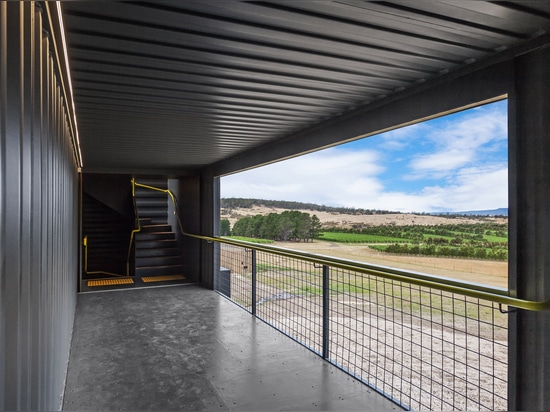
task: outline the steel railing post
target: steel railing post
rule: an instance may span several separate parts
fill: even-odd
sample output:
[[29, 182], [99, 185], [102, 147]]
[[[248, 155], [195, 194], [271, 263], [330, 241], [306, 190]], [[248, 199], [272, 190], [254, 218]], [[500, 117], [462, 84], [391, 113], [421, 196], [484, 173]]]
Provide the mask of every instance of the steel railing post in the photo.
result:
[[329, 283], [330, 269], [328, 265], [323, 265], [323, 269], [322, 274], [323, 277], [322, 282], [322, 287], [323, 291], [322, 295], [323, 299], [323, 304], [322, 308], [323, 312], [323, 321], [322, 326], [323, 330], [322, 337], [323, 341], [322, 346], [323, 359], [329, 359], [329, 334], [330, 330], [329, 326], [330, 316], [329, 318], [330, 302], [330, 290]]
[[256, 250], [252, 250], [252, 263], [251, 261], [252, 267], [252, 314], [256, 316], [257, 288], [256, 263]]

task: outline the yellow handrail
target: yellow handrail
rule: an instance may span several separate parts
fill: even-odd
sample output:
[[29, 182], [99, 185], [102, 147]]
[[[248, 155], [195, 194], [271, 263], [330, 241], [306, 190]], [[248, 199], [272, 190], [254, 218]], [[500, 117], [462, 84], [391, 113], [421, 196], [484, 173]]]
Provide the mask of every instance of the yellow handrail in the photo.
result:
[[135, 234], [141, 231], [141, 228], [139, 216], [139, 211], [138, 211], [135, 199], [135, 187], [136, 183], [134, 178], [131, 179], [132, 189], [132, 196], [134, 209], [135, 219], [137, 223], [137, 228], [131, 231], [128, 251], [126, 267], [127, 276], [130, 276], [130, 262], [132, 247], [133, 242]]
[[109, 272], [103, 271], [88, 271], [88, 237], [87, 235], [83, 237], [84, 255], [84, 273], [88, 275], [89, 274], [93, 275], [98, 274], [103, 274], [111, 276], [120, 277], [126, 277], [123, 275], [117, 274]]
[[[177, 202], [173, 193], [168, 189], [163, 189], [139, 183], [132, 179], [132, 194], [135, 199], [135, 186], [141, 187], [166, 193], [171, 197], [174, 207], [174, 212], [176, 216], [181, 234], [210, 242], [218, 242], [279, 255], [308, 261], [316, 264], [336, 267], [342, 269], [371, 275], [386, 279], [432, 288], [438, 290], [465, 295], [474, 298], [486, 300], [502, 305], [533, 311], [550, 310], [550, 301], [531, 301], [511, 296], [510, 291], [503, 288], [493, 287], [425, 274], [359, 262], [323, 255], [313, 254], [300, 251], [250, 242], [219, 237], [213, 237], [193, 234], [184, 232], [178, 212]], [[141, 230], [138, 218], [138, 228], [132, 231], [129, 255], [134, 234]]]
[[179, 228], [181, 233], [183, 232], [182, 224], [178, 212], [178, 207], [176, 199], [173, 193], [168, 189], [164, 189], [136, 182], [134, 178], [131, 179], [132, 187], [132, 195], [134, 206], [134, 211], [137, 223], [137, 228], [131, 231], [127, 260], [127, 275], [129, 276], [130, 261], [132, 246], [134, 240], [135, 234], [141, 231], [140, 219], [139, 218], [139, 212], [135, 200], [135, 188], [136, 186], [148, 189], [162, 192], [167, 193], [170, 197], [173, 203], [174, 209], [174, 214], [177, 219]]
[[176, 216], [178, 223], [179, 228], [181, 233], [183, 233], [183, 230], [180, 218], [178, 212], [178, 208], [176, 199], [173, 193], [168, 189], [164, 189], [135, 182], [135, 186], [137, 186], [166, 193], [169, 195], [173, 203], [174, 209], [174, 215]]
[[295, 250], [231, 239], [198, 235], [182, 232], [186, 236], [213, 242], [223, 243], [292, 258], [304, 260], [321, 265], [336, 267], [342, 269], [376, 276], [382, 278], [431, 288], [452, 293], [455, 293], [508, 306], [533, 311], [550, 310], [550, 301], [532, 301], [521, 299], [511, 296], [509, 291], [505, 289], [487, 286], [424, 274], [364, 263], [322, 255], [313, 254]]

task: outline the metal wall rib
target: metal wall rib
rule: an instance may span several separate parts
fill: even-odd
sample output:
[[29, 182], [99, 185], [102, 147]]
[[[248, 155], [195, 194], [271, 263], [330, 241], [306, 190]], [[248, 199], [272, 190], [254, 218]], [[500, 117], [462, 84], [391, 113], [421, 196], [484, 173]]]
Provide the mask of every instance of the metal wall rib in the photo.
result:
[[0, 2], [0, 305], [0, 410], [57, 410], [61, 407], [76, 301], [78, 262], [78, 176], [73, 151], [65, 104], [59, 84], [50, 40], [45, 30], [47, 17], [33, 2]]

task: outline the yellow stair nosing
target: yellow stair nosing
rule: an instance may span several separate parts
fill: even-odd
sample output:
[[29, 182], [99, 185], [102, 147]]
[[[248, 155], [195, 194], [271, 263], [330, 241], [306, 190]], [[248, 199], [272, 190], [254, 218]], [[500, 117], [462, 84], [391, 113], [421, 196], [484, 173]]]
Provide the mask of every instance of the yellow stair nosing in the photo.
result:
[[102, 286], [122, 285], [125, 284], [133, 284], [134, 280], [130, 278], [122, 278], [118, 279], [106, 279], [88, 280], [87, 282], [87, 287]]
[[161, 276], [150, 276], [142, 277], [141, 280], [146, 283], [153, 282], [169, 281], [178, 280], [184, 280], [186, 276], [180, 275], [163, 275]]

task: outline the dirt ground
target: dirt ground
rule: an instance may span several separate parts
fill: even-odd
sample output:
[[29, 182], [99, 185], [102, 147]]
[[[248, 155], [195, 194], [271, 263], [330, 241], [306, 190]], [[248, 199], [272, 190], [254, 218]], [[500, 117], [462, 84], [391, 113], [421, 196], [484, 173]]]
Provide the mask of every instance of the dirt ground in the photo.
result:
[[[434, 324], [420, 316], [396, 324], [391, 308], [386, 308], [380, 317], [377, 307], [366, 301], [364, 296], [347, 293], [335, 298], [337, 313], [332, 315], [331, 322], [339, 326], [331, 332], [330, 338], [336, 352], [331, 354], [341, 365], [414, 409], [428, 408], [434, 410], [457, 409], [463, 410], [506, 409], [506, 391], [507, 355], [506, 328], [498, 325], [506, 323], [506, 315], [496, 312], [490, 314], [497, 319], [495, 329], [485, 320], [468, 319], [469, 324], [480, 325], [478, 333], [486, 326], [494, 336], [492, 340], [477, 334], [465, 334], [460, 316], [453, 316], [440, 324]], [[384, 254], [364, 244], [348, 244], [316, 240], [312, 242], [274, 242], [275, 246], [383, 266], [401, 269], [498, 287], [507, 288], [508, 263], [497, 261]], [[318, 350], [321, 318], [319, 297], [313, 296], [294, 296], [275, 281], [259, 285], [258, 294], [258, 314], [264, 319], [297, 339]], [[480, 219], [454, 218], [407, 214], [365, 215], [346, 215], [307, 211], [318, 216], [324, 226], [350, 227], [354, 225], [432, 225], [452, 223], [479, 223]], [[234, 286], [243, 293], [241, 304], [248, 305], [251, 294], [249, 280], [238, 274], [248, 262], [246, 254], [241, 251], [225, 264], [232, 269]], [[284, 210], [254, 207], [250, 209], [240, 209], [220, 217], [229, 219], [232, 225], [241, 217], [259, 214], [280, 213]], [[507, 218], [488, 218], [487, 220], [506, 224]], [[280, 276], [275, 274], [271, 278], [281, 281]], [[500, 376], [496, 381], [492, 375]], [[235, 292], [234, 299], [240, 294]]]
[[312, 242], [275, 242], [275, 246], [281, 247], [336, 257], [367, 263], [403, 269], [411, 271], [446, 277], [493, 286], [507, 288], [508, 284], [508, 262], [482, 260], [416, 256], [398, 255], [385, 254], [370, 248], [366, 245], [346, 244], [316, 240]]
[[[508, 262], [481, 260], [434, 257], [389, 255], [370, 249], [367, 245], [347, 244], [316, 240], [308, 243], [300, 242], [275, 242], [276, 246], [332, 256], [367, 263], [391, 267], [483, 284], [504, 288], [508, 288]], [[303, 212], [317, 216], [325, 227], [331, 226], [348, 228], [354, 225], [376, 226], [383, 225], [433, 225], [455, 223], [478, 223], [482, 221], [487, 221], [499, 223], [507, 223], [507, 218], [493, 217], [477, 218], [434, 216], [429, 215], [403, 214], [350, 215], [344, 214], [301, 210]], [[221, 215], [221, 219], [228, 219], [232, 227], [236, 221], [245, 216], [264, 215], [271, 213], [282, 213], [284, 209], [255, 206], [247, 209], [235, 209], [231, 211], [224, 210]]]
[[[362, 294], [343, 293], [331, 296], [331, 314], [330, 323], [331, 359], [415, 410], [479, 410], [483, 409], [506, 410], [507, 363], [506, 315], [485, 307], [465, 317], [463, 313], [445, 312], [430, 312], [428, 307], [422, 306], [423, 312], [413, 314], [390, 305], [382, 308]], [[318, 240], [313, 242], [276, 242], [275, 246], [384, 266], [393, 267], [506, 288], [507, 283], [507, 262], [500, 262], [464, 259], [387, 255], [371, 249], [366, 245], [346, 244]], [[293, 292], [294, 283], [285, 281], [286, 273], [263, 272], [257, 286], [257, 313], [261, 318], [310, 347], [319, 351], [322, 319], [320, 296], [315, 295], [300, 295]], [[251, 306], [251, 281], [247, 269], [250, 259], [245, 251], [226, 245], [227, 254], [222, 264], [232, 270], [232, 298], [245, 306]], [[420, 310], [419, 302], [411, 297], [412, 306]]]
[[[433, 301], [423, 302], [416, 293], [412, 291], [393, 302], [377, 295], [346, 292], [330, 294], [330, 356], [333, 361], [415, 410], [505, 410], [507, 365], [506, 315], [485, 306], [471, 312], [460, 312], [467, 307], [459, 296], [456, 302], [450, 296], [441, 299], [441, 311], [437, 298], [433, 311], [429, 310]], [[286, 262], [283, 271], [274, 268], [262, 270], [257, 282], [257, 316], [317, 351], [321, 351], [322, 300], [317, 294], [296, 293], [296, 287], [316, 280], [300, 278], [295, 282], [286, 278], [291, 275]], [[244, 251], [227, 245], [223, 265], [231, 268], [232, 299], [247, 307], [251, 307], [252, 286], [247, 257]], [[357, 259], [357, 253], [366, 246], [341, 245], [328, 242], [302, 243], [277, 243], [277, 246], [298, 249], [335, 256]], [[390, 262], [392, 266], [405, 265], [415, 268], [426, 267], [426, 262], [414, 262], [413, 257], [397, 262]], [[469, 267], [478, 271], [480, 261], [463, 261]], [[456, 271], [457, 259], [442, 259], [455, 264], [454, 278], [458, 277]], [[298, 267], [298, 275], [304, 276], [303, 268]], [[474, 274], [466, 273], [464, 277], [473, 278]], [[388, 260], [380, 259], [388, 267]]]

